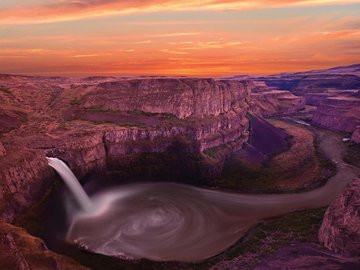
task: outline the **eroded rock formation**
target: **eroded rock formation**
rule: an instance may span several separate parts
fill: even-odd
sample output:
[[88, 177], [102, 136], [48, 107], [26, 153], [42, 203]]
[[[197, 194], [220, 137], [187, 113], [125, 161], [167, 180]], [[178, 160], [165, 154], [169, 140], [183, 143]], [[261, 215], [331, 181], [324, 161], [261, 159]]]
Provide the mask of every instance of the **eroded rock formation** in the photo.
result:
[[348, 256], [360, 257], [360, 179], [358, 179], [353, 181], [345, 191], [330, 205], [325, 214], [322, 225], [319, 232], [319, 240], [323, 243], [325, 247], [337, 253]]
[[265, 117], [290, 115], [305, 109], [305, 101], [304, 97], [295, 96], [291, 92], [283, 90], [272, 90], [270, 91], [258, 92], [251, 94], [251, 110], [257, 114]]

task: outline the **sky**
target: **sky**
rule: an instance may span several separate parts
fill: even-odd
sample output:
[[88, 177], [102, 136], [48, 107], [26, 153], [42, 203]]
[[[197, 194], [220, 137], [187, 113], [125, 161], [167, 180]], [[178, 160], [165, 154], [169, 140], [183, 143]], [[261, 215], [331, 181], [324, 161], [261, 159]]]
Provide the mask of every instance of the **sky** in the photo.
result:
[[162, 0], [0, 0], [0, 73], [39, 75], [87, 76], [92, 75], [156, 75], [227, 76], [239, 74], [269, 74], [318, 69], [360, 63], [360, 0], [245, 0], [241, 1], [223, 0], [184, 0], [180, 1]]

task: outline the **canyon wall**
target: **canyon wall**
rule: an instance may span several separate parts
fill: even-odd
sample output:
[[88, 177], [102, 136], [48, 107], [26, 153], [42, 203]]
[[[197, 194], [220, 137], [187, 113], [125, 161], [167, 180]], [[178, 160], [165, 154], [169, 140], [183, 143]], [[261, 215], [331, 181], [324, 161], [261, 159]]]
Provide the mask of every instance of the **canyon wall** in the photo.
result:
[[295, 96], [291, 92], [283, 90], [273, 90], [269, 91], [257, 92], [251, 95], [251, 110], [256, 114], [264, 117], [281, 116], [290, 115], [305, 109], [305, 101], [304, 97]]
[[[315, 70], [303, 72], [277, 74], [263, 77], [253, 77], [256, 81], [265, 83], [268, 89], [277, 89], [290, 91], [297, 96], [301, 96], [305, 98], [305, 105], [318, 107], [313, 117], [313, 123], [323, 127], [335, 130], [347, 132], [353, 132], [360, 121], [359, 105], [360, 103], [359, 95], [360, 83], [360, 73], [359, 64], [356, 65], [344, 66], [323, 70]], [[265, 88], [262, 84], [261, 89]]]
[[313, 122], [318, 125], [330, 129], [348, 132], [354, 132], [357, 126], [360, 125], [360, 98], [343, 96], [339, 96], [337, 97], [331, 97], [324, 100], [317, 109], [314, 114], [313, 118]]
[[[249, 99], [253, 84], [248, 81], [228, 81], [209, 79], [179, 78], [154, 79], [118, 79], [113, 77], [86, 79], [32, 78], [11, 76], [11, 80], [6, 79], [0, 80], [16, 98], [5, 100], [4, 108], [16, 107], [28, 116], [27, 121], [17, 128], [2, 133], [0, 165], [0, 217], [8, 222], [13, 221], [17, 214], [30, 207], [53, 182], [54, 178], [53, 170], [47, 166], [45, 155], [59, 157], [66, 162], [79, 178], [91, 172], [119, 168], [138, 166], [150, 155], [156, 156], [158, 163], [170, 161], [166, 153], [171, 153], [173, 167], [190, 168], [197, 172], [193, 174], [208, 179], [220, 172], [223, 160], [230, 152], [240, 148], [248, 139], [248, 120], [245, 116], [249, 110]], [[31, 100], [26, 90], [31, 80]], [[209, 156], [209, 151], [215, 155]]]
[[145, 79], [126, 80], [100, 83], [97, 89], [85, 95], [82, 99], [82, 105], [86, 108], [100, 108], [104, 110], [125, 111], [130, 111], [135, 110], [153, 113], [163, 113], [171, 114], [181, 119], [191, 116], [196, 117], [206, 117], [210, 115], [218, 116], [219, 114], [231, 111], [237, 112], [242, 110], [244, 101], [248, 94], [246, 89], [249, 83], [245, 82], [241, 83], [234, 81], [207, 79], [193, 79], [189, 78], [179, 79], [170, 79]]

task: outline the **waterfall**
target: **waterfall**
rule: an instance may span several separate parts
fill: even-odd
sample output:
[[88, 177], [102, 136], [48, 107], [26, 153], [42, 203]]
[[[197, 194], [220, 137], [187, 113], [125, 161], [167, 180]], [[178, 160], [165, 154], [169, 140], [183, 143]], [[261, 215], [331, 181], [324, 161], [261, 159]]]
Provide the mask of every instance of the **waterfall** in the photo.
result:
[[55, 169], [61, 177], [83, 210], [87, 211], [91, 209], [92, 204], [90, 199], [80, 184], [77, 178], [76, 177], [67, 165], [61, 160], [57, 158], [45, 157], [48, 161], [48, 165]]

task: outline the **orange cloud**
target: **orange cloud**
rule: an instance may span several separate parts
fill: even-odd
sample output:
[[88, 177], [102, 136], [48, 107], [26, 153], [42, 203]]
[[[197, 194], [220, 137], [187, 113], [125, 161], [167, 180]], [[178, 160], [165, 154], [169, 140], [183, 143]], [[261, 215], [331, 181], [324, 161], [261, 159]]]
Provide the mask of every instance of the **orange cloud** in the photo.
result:
[[185, 0], [181, 1], [167, 0], [79, 0], [75, 1], [71, 0], [63, 0], [56, 3], [37, 4], [29, 4], [15, 5], [12, 7], [4, 9], [0, 12], [0, 21], [4, 23], [31, 23], [52, 22], [79, 19], [93, 17], [98, 17], [137, 12], [146, 12], [168, 10], [182, 10], [201, 9], [205, 10], [246, 9], [257, 9], [284, 6], [298, 6], [332, 4], [340, 4], [359, 3], [359, 0], [252, 0], [254, 1], [246, 0], [241, 1], [227, 0], [209, 0], [205, 1], [195, 0]]

